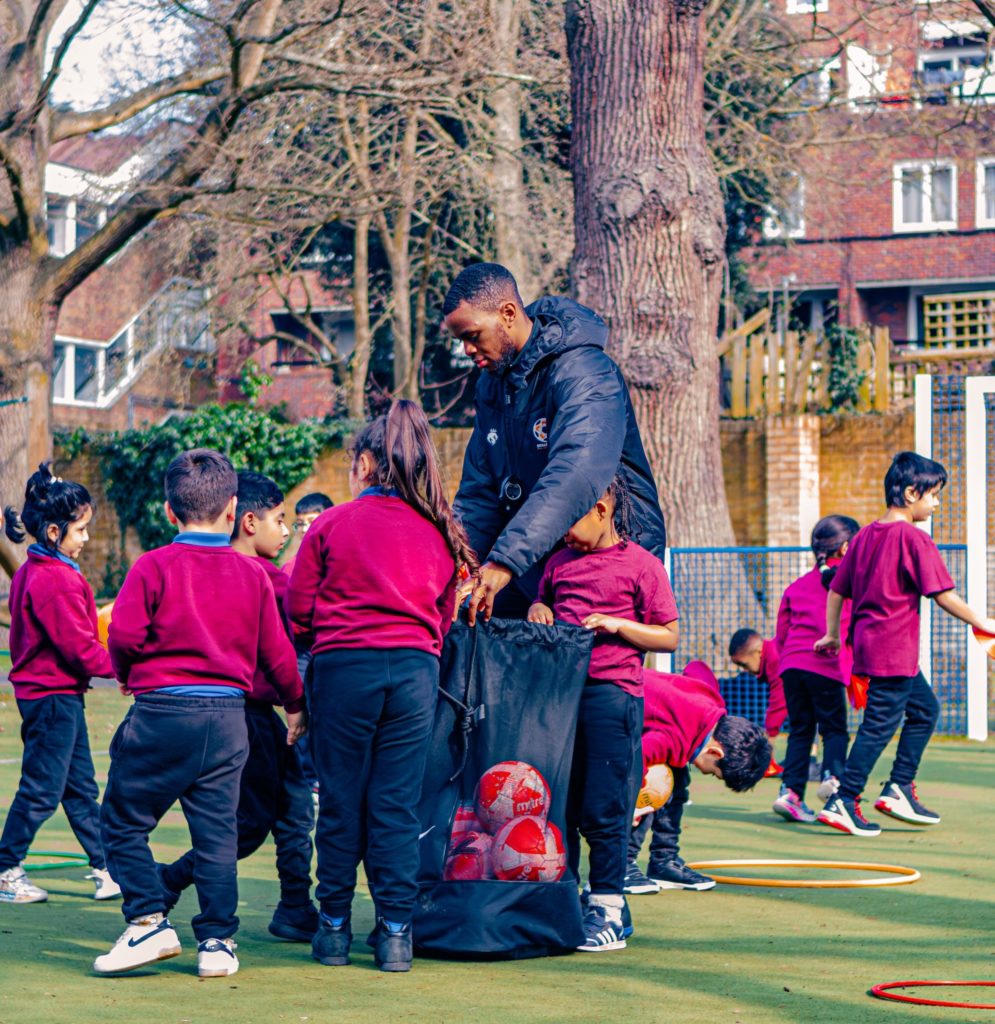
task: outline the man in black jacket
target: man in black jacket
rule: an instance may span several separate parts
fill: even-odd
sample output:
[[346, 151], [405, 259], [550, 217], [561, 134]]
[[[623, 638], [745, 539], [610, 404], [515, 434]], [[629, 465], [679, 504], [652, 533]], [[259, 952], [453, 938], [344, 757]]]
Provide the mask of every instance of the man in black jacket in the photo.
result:
[[667, 536], [653, 476], [644, 451], [626, 385], [617, 365], [606, 355], [607, 327], [596, 314], [570, 299], [547, 296], [524, 308], [514, 277], [501, 265], [484, 263], [466, 267], [450, 288], [443, 305], [446, 327], [482, 371], [475, 395], [475, 424], [464, 459], [463, 473], [454, 508], [484, 564], [474, 581], [468, 617], [472, 625], [478, 612], [488, 619], [494, 610], [503, 617], [523, 617], [535, 597], [545, 560], [572, 525], [590, 509], [620, 471], [631, 494], [637, 542], [662, 559]]

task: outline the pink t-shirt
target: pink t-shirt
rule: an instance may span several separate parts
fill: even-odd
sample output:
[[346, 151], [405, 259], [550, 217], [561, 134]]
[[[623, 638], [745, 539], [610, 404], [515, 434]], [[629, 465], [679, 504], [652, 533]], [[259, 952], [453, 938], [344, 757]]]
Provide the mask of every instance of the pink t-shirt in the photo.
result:
[[[780, 670], [799, 670], [838, 680], [848, 686], [852, 665], [852, 653], [847, 645], [843, 645], [838, 656], [814, 651], [814, 644], [825, 635], [828, 589], [823, 585], [821, 570], [815, 567], [789, 585], [782, 596], [777, 618], [776, 641], [780, 655]], [[844, 601], [841, 616], [841, 636], [848, 636], [851, 607], [850, 601]]]
[[[632, 541], [583, 554], [564, 547], [549, 559], [539, 586], [539, 600], [551, 607], [556, 619], [579, 626], [588, 615], [598, 613], [654, 625], [663, 625], [678, 619], [677, 607], [666, 571], [661, 560]], [[641, 696], [644, 652], [614, 634], [595, 634], [588, 678], [613, 682], [634, 695]]]
[[919, 614], [920, 596], [930, 597], [954, 588], [954, 583], [931, 537], [907, 521], [900, 520], [888, 523], [875, 522], [861, 529], [852, 541], [831, 585], [831, 591], [852, 600], [850, 634], [854, 655], [854, 672], [871, 677], [912, 677], [918, 672], [920, 618]]

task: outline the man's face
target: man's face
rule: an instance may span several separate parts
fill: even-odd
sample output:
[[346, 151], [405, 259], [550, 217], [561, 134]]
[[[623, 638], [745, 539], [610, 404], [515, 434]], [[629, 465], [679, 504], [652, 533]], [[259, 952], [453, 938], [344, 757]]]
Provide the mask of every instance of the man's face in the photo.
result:
[[454, 338], [462, 343], [466, 354], [478, 368], [490, 373], [498, 373], [507, 368], [516, 358], [518, 350], [508, 329], [515, 320], [517, 311], [513, 303], [505, 303], [496, 311], [483, 310], [464, 301], [445, 318], [445, 325]]

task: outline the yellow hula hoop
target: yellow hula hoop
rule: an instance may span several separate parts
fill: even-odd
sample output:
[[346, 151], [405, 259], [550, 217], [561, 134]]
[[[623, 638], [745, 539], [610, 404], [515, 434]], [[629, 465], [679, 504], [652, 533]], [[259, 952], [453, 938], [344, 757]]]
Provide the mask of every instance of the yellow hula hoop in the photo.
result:
[[[721, 860], [697, 862], [687, 865], [693, 869], [706, 871], [717, 883], [748, 886], [794, 888], [851, 888], [905, 885], [914, 883], [922, 877], [918, 870], [903, 866], [874, 863], [780, 859], [753, 859], [749, 860]], [[712, 875], [710, 868], [767, 867], [818, 868], [829, 870], [845, 870], [875, 872], [889, 877], [852, 879], [848, 880], [807, 880], [766, 879], [746, 876]]]

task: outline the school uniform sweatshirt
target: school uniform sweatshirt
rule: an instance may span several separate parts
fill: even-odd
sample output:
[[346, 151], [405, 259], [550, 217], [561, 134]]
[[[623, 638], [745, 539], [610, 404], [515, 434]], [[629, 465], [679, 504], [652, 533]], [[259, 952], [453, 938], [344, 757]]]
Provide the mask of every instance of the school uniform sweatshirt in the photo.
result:
[[190, 543], [191, 534], [181, 534], [174, 543], [142, 555], [129, 571], [115, 604], [109, 631], [109, 650], [117, 678], [136, 694], [168, 687], [233, 687], [250, 692], [257, 668], [265, 673], [288, 712], [298, 712], [304, 707], [303, 692], [294, 650], [279, 614], [269, 575], [257, 561], [232, 550], [228, 543]]
[[[289, 581], [287, 573], [264, 556], [251, 559], [264, 570], [272, 584], [281, 624], [289, 636], [289, 626], [286, 620], [284, 603]], [[257, 666], [249, 696], [254, 700], [277, 706], [282, 705], [283, 701], [280, 694], [265, 672]]]
[[[791, 583], [785, 590], [779, 607], [775, 639], [779, 652], [779, 671], [794, 670], [806, 672], [837, 680], [848, 686], [852, 664], [852, 652], [845, 643], [837, 655], [814, 651], [814, 644], [826, 634], [826, 605], [829, 592], [822, 582], [822, 572], [816, 567]], [[850, 601], [844, 601], [841, 616], [841, 635], [847, 637], [850, 614]]]
[[666, 764], [672, 767], [685, 767], [696, 756], [727, 711], [716, 681], [711, 671], [699, 671], [686, 675], [677, 675], [644, 669], [643, 675], [644, 697], [644, 717], [642, 741], [644, 770], [655, 764]]
[[400, 498], [371, 487], [354, 500], [324, 511], [311, 525], [298, 552], [285, 602], [294, 635], [314, 634], [313, 654], [337, 648], [368, 649], [415, 649], [438, 655], [452, 618], [455, 600], [455, 569], [453, 557], [439, 529]]
[[10, 644], [12, 666], [9, 676], [17, 699], [31, 700], [54, 694], [76, 694], [85, 692], [92, 676], [111, 677], [113, 672], [109, 655], [97, 640], [97, 614], [92, 589], [74, 563], [29, 551], [27, 560], [17, 571], [12, 580], [9, 601], [11, 615]]

